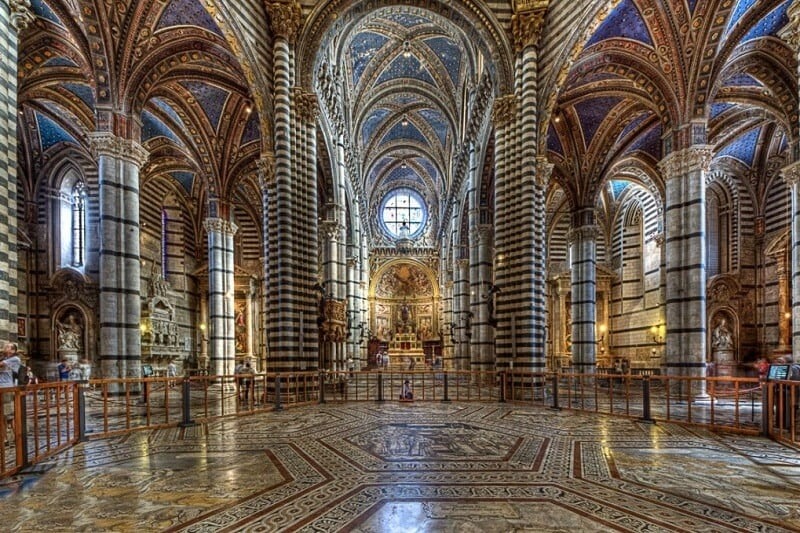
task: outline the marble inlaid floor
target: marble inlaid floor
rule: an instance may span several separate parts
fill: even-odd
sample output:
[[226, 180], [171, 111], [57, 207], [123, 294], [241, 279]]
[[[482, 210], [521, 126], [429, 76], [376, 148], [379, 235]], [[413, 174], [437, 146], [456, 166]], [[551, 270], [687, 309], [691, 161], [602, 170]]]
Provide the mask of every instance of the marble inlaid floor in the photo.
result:
[[384, 403], [315, 406], [224, 420], [190, 428], [161, 430], [83, 444], [0, 486], [0, 513], [4, 531], [323, 531], [395, 532], [598, 531], [800, 531], [800, 452], [761, 438], [711, 434], [702, 430], [536, 408], [467, 404]]

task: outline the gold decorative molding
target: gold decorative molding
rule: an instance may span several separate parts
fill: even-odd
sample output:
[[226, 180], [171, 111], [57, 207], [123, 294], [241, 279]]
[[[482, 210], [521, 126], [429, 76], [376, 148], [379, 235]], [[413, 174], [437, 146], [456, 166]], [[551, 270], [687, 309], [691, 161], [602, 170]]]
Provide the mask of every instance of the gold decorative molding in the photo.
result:
[[291, 0], [287, 2], [265, 2], [265, 6], [270, 18], [270, 22], [272, 33], [277, 37], [285, 38], [290, 44], [294, 44], [302, 24], [302, 12], [299, 3]]
[[149, 157], [149, 152], [141, 145], [133, 140], [125, 139], [108, 132], [93, 132], [89, 134], [92, 153], [96, 160], [101, 156], [106, 156], [131, 162], [140, 168], [146, 163]]
[[328, 342], [339, 343], [346, 341], [346, 327], [347, 323], [346, 316], [346, 302], [332, 299], [325, 299], [323, 307], [323, 321], [321, 325], [321, 331], [323, 340]]
[[499, 128], [508, 125], [516, 118], [517, 108], [517, 99], [515, 95], [511, 94], [496, 99], [493, 106], [492, 119], [495, 127]]

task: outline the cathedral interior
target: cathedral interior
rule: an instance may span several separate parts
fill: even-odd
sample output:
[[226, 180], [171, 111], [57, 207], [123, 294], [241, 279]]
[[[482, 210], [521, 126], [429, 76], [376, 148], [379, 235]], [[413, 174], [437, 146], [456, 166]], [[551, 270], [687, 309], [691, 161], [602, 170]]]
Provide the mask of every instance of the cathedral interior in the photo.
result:
[[800, 241], [798, 119], [797, 59], [800, 43], [800, 8], [791, 0], [591, 1], [326, 2], [195, 0], [144, 1], [10, 0], [0, 13], [4, 24], [2, 216], [0, 220], [0, 334], [15, 342], [38, 374], [51, 379], [58, 360], [88, 361], [96, 378], [158, 376], [172, 360], [184, 372], [230, 373], [245, 360], [260, 372], [374, 368], [377, 353], [388, 352], [391, 361], [462, 370], [529, 369], [655, 368], [676, 375], [745, 375], [758, 358], [791, 354], [799, 336], [800, 258], [791, 245]]
[[[589, 373], [616, 368], [692, 378], [752, 376], [759, 360], [800, 359], [800, 130], [798, 72], [800, 53], [800, 0], [2, 0], [0, 9], [0, 340], [17, 343], [24, 360], [42, 380], [57, 381], [59, 361], [88, 366], [96, 379], [162, 377], [173, 364], [181, 376], [229, 375], [246, 362], [258, 373], [363, 372], [403, 368], [471, 372]], [[371, 407], [325, 408], [268, 420], [221, 422], [203, 434], [184, 429], [93, 443], [54, 460], [60, 479], [32, 497], [25, 520], [32, 528], [153, 529], [211, 531], [261, 523], [265, 529], [403, 530], [386, 502], [426, 517], [469, 516], [461, 525], [497, 532], [521, 525], [592, 530], [665, 530], [789, 530], [800, 526], [796, 509], [798, 461], [768, 442], [717, 438], [688, 428], [544, 415], [535, 422], [520, 411], [436, 404], [417, 412], [416, 453], [374, 434], [376, 426], [403, 436], [411, 412], [389, 407], [379, 422]], [[117, 522], [52, 509], [53, 499], [97, 510], [122, 476], [132, 485], [114, 491]], [[571, 512], [545, 524], [518, 503], [548, 501]], [[325, 512], [291, 523], [314, 505], [303, 497], [314, 483], [326, 483]], [[187, 454], [168, 464], [198, 475], [156, 473], [160, 456], [183, 446]], [[178, 521], [160, 521], [160, 504], [179, 498], [187, 513]], [[284, 431], [265, 465], [245, 452]], [[704, 490], [712, 512], [677, 502], [675, 495]], [[151, 502], [127, 510], [125, 491], [141, 494], [136, 483], [149, 483]], [[244, 489], [249, 475], [271, 482], [274, 490], [256, 494]], [[238, 464], [223, 490], [214, 484], [226, 474], [211, 456]], [[675, 452], [683, 446], [706, 451], [705, 462]], [[444, 478], [453, 485], [430, 502], [432, 486]], [[347, 484], [361, 484], [357, 499], [341, 495]], [[232, 502], [231, 510], [205, 515], [203, 509]], [[359, 473], [334, 468], [357, 457]], [[279, 508], [266, 501], [280, 492], [290, 502]], [[490, 506], [465, 504], [460, 489]], [[780, 499], [758, 483], [782, 486]], [[537, 486], [518, 469], [535, 471]]]

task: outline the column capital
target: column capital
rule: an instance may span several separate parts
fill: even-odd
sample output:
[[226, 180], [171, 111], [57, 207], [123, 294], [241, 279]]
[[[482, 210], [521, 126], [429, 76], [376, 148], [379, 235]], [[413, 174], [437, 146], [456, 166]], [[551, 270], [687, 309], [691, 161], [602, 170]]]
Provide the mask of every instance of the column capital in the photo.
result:
[[478, 236], [481, 243], [485, 243], [492, 238], [494, 231], [493, 225], [489, 224], [479, 224], [477, 227]]
[[567, 240], [570, 244], [590, 240], [595, 240], [602, 235], [599, 225], [593, 224], [592, 225], [588, 225], [572, 228], [567, 232]]
[[456, 264], [459, 268], [463, 269], [468, 268], [470, 263], [469, 259], [458, 259], [457, 261], [456, 259]]
[[290, 0], [289, 1], [275, 2], [265, 1], [265, 7], [269, 15], [272, 33], [277, 37], [285, 38], [290, 44], [294, 44], [299, 31], [302, 25], [302, 13], [300, 5], [296, 1]]
[[275, 157], [273, 152], [264, 152], [256, 162], [258, 173], [259, 184], [262, 190], [265, 189], [274, 183], [275, 177]]
[[535, 47], [538, 43], [544, 23], [546, 9], [536, 9], [532, 11], [516, 13], [512, 18], [512, 36], [516, 52], [520, 52], [529, 47]]
[[11, 25], [20, 33], [35, 21], [35, 15], [31, 8], [30, 0], [10, 0], [10, 13]]
[[796, 161], [786, 166], [781, 169], [781, 174], [784, 180], [790, 187], [796, 184], [800, 184], [800, 161]]
[[149, 153], [142, 145], [135, 141], [117, 136], [109, 132], [93, 132], [89, 134], [91, 151], [93, 155], [96, 159], [103, 155], [131, 162], [140, 168], [146, 163], [149, 156]]
[[681, 177], [692, 171], [709, 171], [713, 153], [711, 147], [707, 145], [695, 145], [681, 150], [674, 151], [662, 159], [658, 164], [659, 169], [665, 181], [675, 177]]
[[320, 228], [328, 241], [334, 241], [338, 239], [342, 230], [345, 227], [336, 220], [325, 220], [320, 223]]
[[517, 97], [513, 94], [509, 94], [495, 99], [492, 114], [492, 119], [496, 128], [503, 127], [511, 123], [516, 116], [517, 108]]
[[238, 226], [232, 222], [221, 218], [206, 218], [203, 222], [204, 229], [209, 233], [214, 232], [233, 235], [237, 232]]
[[779, 31], [780, 38], [784, 40], [796, 54], [800, 54], [800, 2], [794, 0], [787, 9], [787, 15], [790, 22]]
[[295, 105], [298, 117], [308, 122], [316, 122], [320, 112], [318, 99], [316, 94], [305, 90], [299, 87], [295, 87], [293, 90]]

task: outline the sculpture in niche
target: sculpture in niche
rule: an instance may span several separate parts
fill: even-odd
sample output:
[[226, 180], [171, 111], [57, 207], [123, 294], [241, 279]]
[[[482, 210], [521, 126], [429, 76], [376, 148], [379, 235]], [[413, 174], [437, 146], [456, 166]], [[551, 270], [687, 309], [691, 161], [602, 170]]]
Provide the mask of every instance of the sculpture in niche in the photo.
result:
[[66, 318], [66, 322], [56, 321], [56, 325], [58, 333], [58, 350], [61, 352], [72, 352], [79, 353], [82, 349], [82, 336], [83, 330], [74, 313], [70, 313]]
[[727, 321], [724, 317], [720, 319], [712, 333], [712, 349], [716, 351], [733, 350], [733, 339], [732, 334], [727, 326]]

